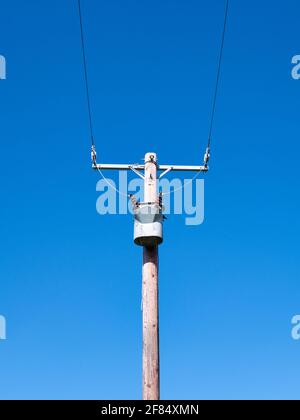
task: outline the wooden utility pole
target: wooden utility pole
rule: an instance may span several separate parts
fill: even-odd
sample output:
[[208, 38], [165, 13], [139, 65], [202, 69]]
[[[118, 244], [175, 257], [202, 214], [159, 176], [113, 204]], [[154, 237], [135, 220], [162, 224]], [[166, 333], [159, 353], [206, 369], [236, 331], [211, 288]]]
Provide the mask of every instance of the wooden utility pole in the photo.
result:
[[[159, 314], [158, 291], [158, 246], [151, 246], [153, 247], [143, 246], [142, 299], [143, 321], [143, 400], [158, 400], [160, 397], [160, 383], [159, 360]], [[144, 202], [155, 203], [157, 199], [157, 159], [155, 153], [149, 153], [145, 155], [144, 188]]]
[[[143, 278], [142, 293], [143, 325], [143, 400], [158, 400], [160, 396], [159, 347], [159, 316], [158, 293], [158, 244], [162, 243], [162, 219], [155, 219], [150, 222], [143, 221], [143, 217], [139, 213], [136, 217], [137, 228], [135, 225], [135, 244], [143, 246], [143, 267], [142, 274]], [[158, 165], [157, 161], [157, 157], [155, 153], [147, 153], [145, 156], [145, 163], [142, 165], [120, 164], [98, 164], [96, 161], [96, 152], [93, 145], [92, 152], [93, 169], [99, 171], [104, 178], [102, 171], [107, 170], [132, 171], [144, 179], [144, 203], [139, 203], [139, 208], [144, 207], [152, 209], [157, 207], [158, 193], [158, 172], [160, 172], [159, 178], [161, 178], [170, 172], [208, 172], [208, 165], [198, 166], [174, 165]], [[156, 230], [159, 225], [161, 230]], [[159, 213], [163, 210], [160, 208]]]

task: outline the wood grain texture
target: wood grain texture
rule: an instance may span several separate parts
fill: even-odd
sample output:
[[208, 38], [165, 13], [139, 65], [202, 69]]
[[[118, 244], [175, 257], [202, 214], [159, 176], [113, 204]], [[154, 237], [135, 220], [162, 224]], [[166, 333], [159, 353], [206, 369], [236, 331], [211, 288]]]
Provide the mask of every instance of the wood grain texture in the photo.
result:
[[[158, 293], [158, 246], [154, 247], [144, 247], [143, 252], [143, 285], [142, 290], [143, 312], [143, 400], [159, 400], [160, 396], [160, 381], [159, 358], [159, 316]], [[145, 202], [155, 202], [157, 197], [157, 176], [156, 155], [153, 153], [148, 153], [145, 158]], [[153, 155], [153, 160], [150, 159]]]

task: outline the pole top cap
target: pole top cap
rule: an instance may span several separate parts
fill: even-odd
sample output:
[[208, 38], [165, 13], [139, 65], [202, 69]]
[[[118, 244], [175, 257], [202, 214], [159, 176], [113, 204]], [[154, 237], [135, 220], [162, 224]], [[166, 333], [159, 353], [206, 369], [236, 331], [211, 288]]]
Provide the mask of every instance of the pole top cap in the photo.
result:
[[156, 153], [150, 152], [148, 153], [146, 153], [145, 158], [145, 163], [150, 162], [155, 162], [156, 164], [157, 160], [157, 156]]

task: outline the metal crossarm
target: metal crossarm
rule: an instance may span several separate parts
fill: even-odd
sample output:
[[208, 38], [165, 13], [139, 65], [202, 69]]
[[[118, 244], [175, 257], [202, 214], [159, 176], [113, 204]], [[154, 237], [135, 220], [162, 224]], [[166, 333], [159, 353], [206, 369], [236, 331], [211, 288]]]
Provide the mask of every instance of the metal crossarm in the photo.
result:
[[[157, 168], [158, 171], [170, 171], [193, 172], [208, 172], [209, 168], [206, 166], [197, 166], [175, 165], [158, 165]], [[137, 170], [135, 171], [145, 170], [145, 165], [120, 164], [93, 164], [92, 167], [96, 170], [129, 170]]]

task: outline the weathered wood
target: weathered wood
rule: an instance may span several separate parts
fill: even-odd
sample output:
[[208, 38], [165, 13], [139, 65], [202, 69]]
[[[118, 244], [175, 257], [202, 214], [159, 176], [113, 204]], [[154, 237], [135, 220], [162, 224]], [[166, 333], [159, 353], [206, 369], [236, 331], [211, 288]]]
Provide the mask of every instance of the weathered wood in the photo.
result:
[[[159, 349], [159, 318], [158, 295], [158, 247], [144, 247], [143, 252], [143, 286], [142, 290], [143, 312], [143, 400], [159, 400], [160, 396]], [[157, 175], [156, 156], [153, 152], [145, 155], [145, 181], [144, 202], [155, 202], [157, 197]]]

